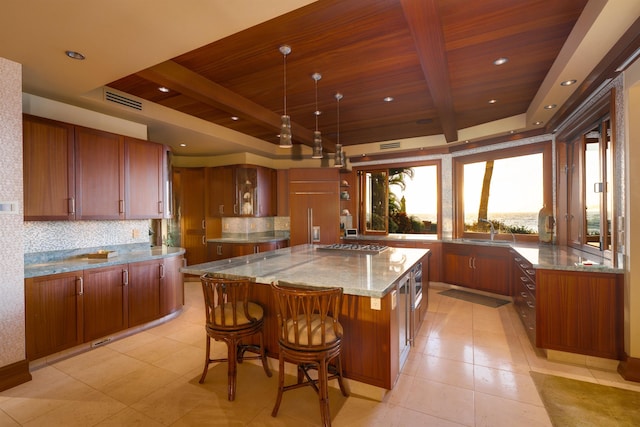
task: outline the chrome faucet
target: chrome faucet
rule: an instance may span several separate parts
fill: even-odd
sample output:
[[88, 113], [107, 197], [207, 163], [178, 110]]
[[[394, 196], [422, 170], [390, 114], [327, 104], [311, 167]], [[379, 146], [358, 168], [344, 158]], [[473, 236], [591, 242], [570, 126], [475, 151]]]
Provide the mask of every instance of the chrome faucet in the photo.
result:
[[494, 237], [497, 233], [494, 226], [492, 222], [485, 218], [480, 218], [479, 221], [482, 222], [488, 223], [490, 226], [491, 231], [490, 232], [490, 238], [492, 242], [494, 239]]

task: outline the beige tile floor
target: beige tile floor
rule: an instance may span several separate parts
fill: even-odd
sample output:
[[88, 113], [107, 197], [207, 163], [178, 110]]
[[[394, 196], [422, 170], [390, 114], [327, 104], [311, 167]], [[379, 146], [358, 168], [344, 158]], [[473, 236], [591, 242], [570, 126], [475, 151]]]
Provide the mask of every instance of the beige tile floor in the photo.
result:
[[[286, 392], [277, 419], [270, 416], [276, 392], [276, 375], [268, 379], [258, 365], [246, 363], [239, 367], [237, 396], [235, 403], [226, 401], [226, 365], [212, 366], [205, 384], [198, 384], [204, 356], [203, 308], [200, 282], [185, 281], [185, 308], [178, 317], [166, 323], [64, 360], [43, 364], [33, 371], [33, 381], [0, 393], [0, 426], [195, 426], [214, 425], [237, 426], [318, 426], [320, 421], [317, 397], [310, 388]], [[550, 426], [550, 421], [529, 374], [531, 370], [640, 391], [640, 385], [623, 381], [614, 369], [615, 365], [585, 358], [580, 364], [550, 361], [534, 352], [511, 304], [495, 309], [439, 295], [439, 288], [432, 286], [429, 292], [429, 313], [396, 386], [380, 401], [353, 394], [346, 399], [334, 388], [330, 394], [333, 426]], [[222, 354], [226, 352], [223, 344], [215, 343], [214, 352]], [[278, 364], [271, 359], [274, 371]]]

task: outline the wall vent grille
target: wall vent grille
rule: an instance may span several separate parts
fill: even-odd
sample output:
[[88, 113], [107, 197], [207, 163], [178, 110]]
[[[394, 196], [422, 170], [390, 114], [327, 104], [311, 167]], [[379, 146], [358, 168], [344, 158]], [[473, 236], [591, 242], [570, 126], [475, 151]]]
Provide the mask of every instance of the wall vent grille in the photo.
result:
[[104, 90], [104, 99], [107, 101], [113, 102], [129, 108], [136, 109], [134, 110], [142, 111], [143, 107], [142, 102], [132, 99], [116, 93], [109, 90]]
[[398, 141], [395, 142], [385, 143], [380, 144], [380, 150], [385, 150], [389, 149], [400, 148], [400, 142]]
[[91, 344], [91, 347], [94, 348], [108, 343], [111, 342], [112, 338], [110, 336], [99, 341], [96, 341]]

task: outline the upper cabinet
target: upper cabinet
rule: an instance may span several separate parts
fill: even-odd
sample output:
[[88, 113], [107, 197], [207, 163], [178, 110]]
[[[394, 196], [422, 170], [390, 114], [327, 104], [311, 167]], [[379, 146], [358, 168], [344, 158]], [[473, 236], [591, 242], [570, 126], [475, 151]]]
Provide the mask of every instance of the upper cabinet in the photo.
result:
[[165, 210], [163, 193], [164, 171], [164, 147], [159, 144], [97, 130], [32, 116], [23, 115], [24, 150], [24, 220], [94, 220], [162, 218]]
[[23, 121], [23, 130], [24, 148], [23, 152], [24, 170], [24, 214], [25, 220], [64, 220], [75, 219], [75, 188], [74, 129], [72, 125], [32, 116], [25, 115]]
[[236, 216], [255, 217], [274, 216], [276, 212], [276, 171], [265, 167], [249, 165], [235, 165], [209, 168], [207, 182], [208, 194], [209, 215], [215, 217], [225, 217]]
[[163, 195], [164, 169], [164, 146], [154, 143], [125, 136], [125, 180], [128, 184], [125, 195], [125, 208], [127, 219], [139, 219], [162, 218], [165, 210]]
[[125, 219], [124, 183], [124, 137], [103, 131], [75, 126], [76, 173], [76, 219], [93, 220]]

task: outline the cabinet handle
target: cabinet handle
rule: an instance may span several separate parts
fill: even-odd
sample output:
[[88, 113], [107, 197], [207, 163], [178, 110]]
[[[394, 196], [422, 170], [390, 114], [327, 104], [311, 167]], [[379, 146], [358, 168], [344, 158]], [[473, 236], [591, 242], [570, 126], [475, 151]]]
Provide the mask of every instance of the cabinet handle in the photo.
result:
[[217, 255], [222, 255], [222, 245], [217, 245], [216, 249]]
[[71, 214], [75, 214], [75, 198], [69, 198], [68, 201], [68, 213]]
[[476, 269], [476, 259], [475, 257], [471, 258], [473, 259], [473, 269]]
[[122, 272], [122, 276], [123, 286], [127, 286], [129, 284], [129, 280], [128, 271], [129, 270], [125, 269]]
[[165, 273], [164, 264], [160, 264], [159, 267], [160, 280], [161, 279], [163, 279], [165, 277]]
[[523, 276], [520, 276], [520, 280], [524, 283], [522, 284], [526, 284], [527, 280], [528, 281], [527, 277]]
[[163, 203], [162, 201], [158, 201], [158, 213], [162, 214], [163, 212]]
[[468, 264], [468, 265], [470, 269], [474, 268], [472, 266], [472, 257], [469, 257]]
[[119, 213], [124, 213], [125, 211], [125, 207], [124, 200], [120, 199], [122, 200], [119, 200]]
[[260, 249], [258, 245], [255, 245], [254, 248], [254, 253], [259, 253], [260, 251]]
[[78, 296], [82, 296], [84, 292], [83, 285], [83, 277], [78, 277], [78, 281], [80, 286], [80, 289], [78, 293]]
[[531, 284], [532, 283], [528, 283], [524, 285], [530, 290], [533, 291], [535, 291], [535, 285]]
[[202, 238], [202, 245], [206, 246], [206, 235], [203, 235]]
[[534, 307], [535, 309], [535, 304], [533, 303], [534, 302], [528, 301], [526, 303], [528, 307], [533, 309]]
[[522, 291], [521, 293], [520, 291], [521, 296], [524, 298], [528, 298], [528, 296], [526, 292]]
[[204, 219], [202, 219], [201, 223], [201, 227], [204, 231], [206, 228], [206, 220]]
[[535, 270], [532, 270], [529, 269], [525, 270], [527, 274], [532, 275], [532, 276], [535, 275]]
[[238, 205], [236, 204], [234, 204], [233, 210], [235, 215], [239, 214], [238, 213]]
[[222, 204], [220, 205], [219, 206], [219, 214], [222, 215], [224, 214], [224, 205]]

